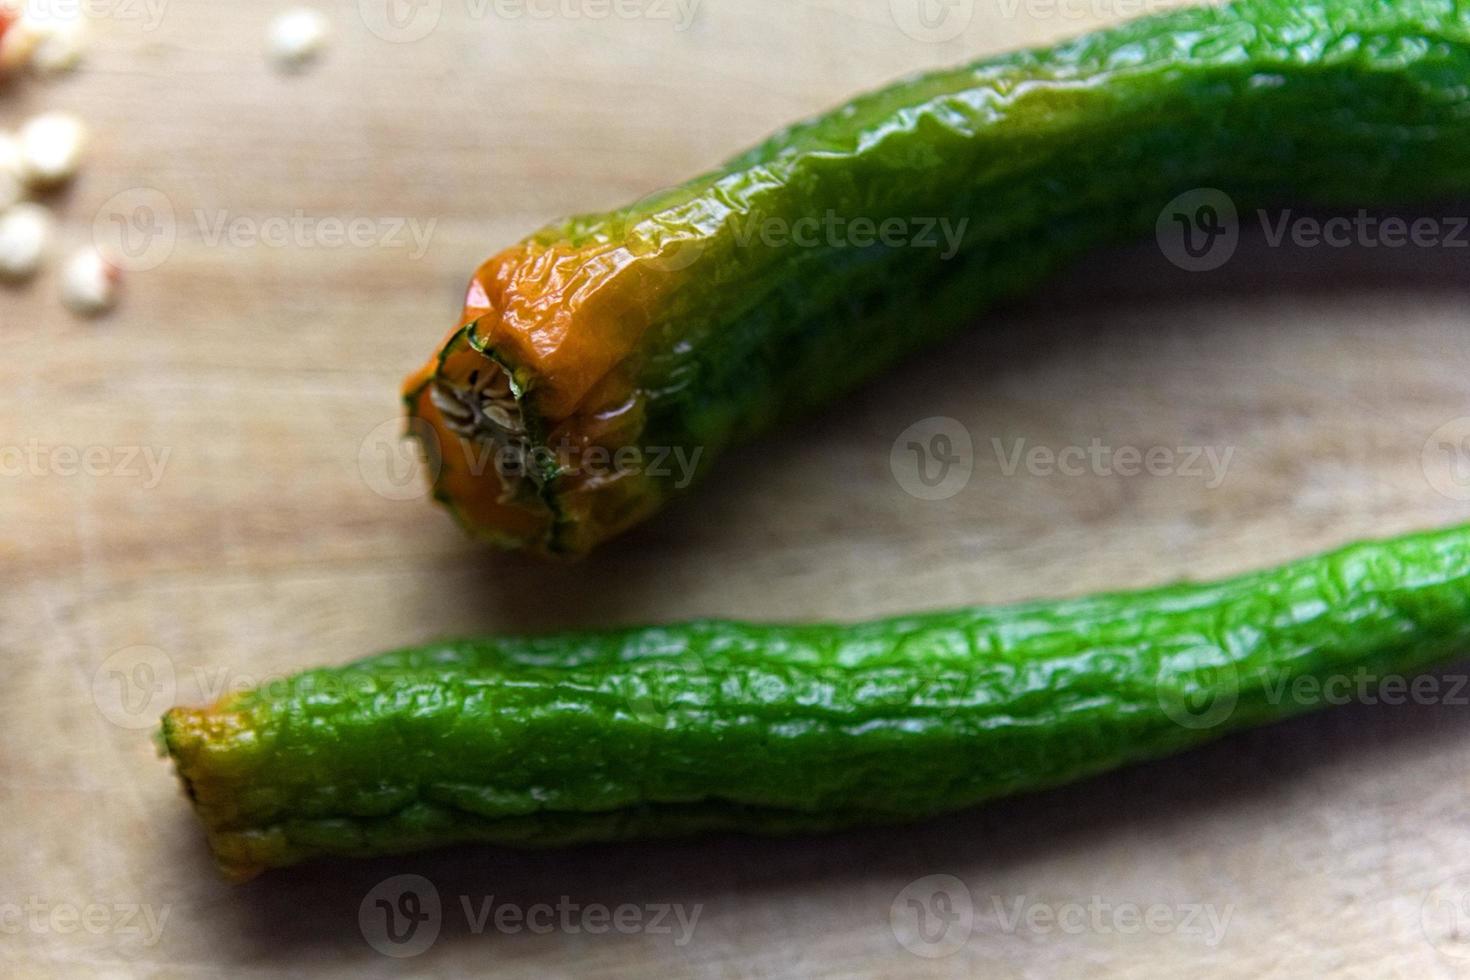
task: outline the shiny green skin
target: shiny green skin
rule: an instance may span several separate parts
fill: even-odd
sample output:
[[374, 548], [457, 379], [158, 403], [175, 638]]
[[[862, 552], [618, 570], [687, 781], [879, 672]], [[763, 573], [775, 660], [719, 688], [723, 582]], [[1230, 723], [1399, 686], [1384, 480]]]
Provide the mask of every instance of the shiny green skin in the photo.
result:
[[[898, 357], [951, 333], [997, 301], [1028, 290], [1098, 245], [1151, 234], [1167, 202], [1186, 190], [1211, 186], [1229, 193], [1245, 218], [1253, 207], [1287, 203], [1332, 207], [1409, 204], [1470, 193], [1470, 4], [1424, 0], [1243, 0], [1224, 7], [1191, 8], [1131, 22], [1043, 50], [1019, 52], [908, 79], [778, 133], [721, 168], [623, 211], [580, 217], [538, 233], [543, 242], [632, 242], [635, 253], [673, 251], [633, 373], [647, 398], [642, 445], [703, 447], [702, 464], [713, 462], [722, 448], [818, 405], [887, 370]], [[769, 247], [747, 232], [769, 218], [791, 223], [830, 213], [845, 220], [901, 218], [915, 234], [926, 218], [966, 224], [961, 249], [946, 261], [940, 248], [853, 244]], [[526, 376], [526, 408], [536, 422], [536, 378]]]
[[[225, 870], [236, 877], [321, 854], [372, 855], [467, 841], [531, 846], [727, 830], [785, 833], [907, 820], [1076, 779], [1307, 710], [1354, 679], [1407, 675], [1470, 650], [1470, 526], [1369, 543], [1220, 582], [1011, 606], [919, 614], [850, 625], [764, 625], [712, 621], [602, 632], [444, 642], [299, 675], [199, 711], [176, 709], [164, 719], [164, 736]], [[1300, 677], [1337, 683], [1298, 689]]]

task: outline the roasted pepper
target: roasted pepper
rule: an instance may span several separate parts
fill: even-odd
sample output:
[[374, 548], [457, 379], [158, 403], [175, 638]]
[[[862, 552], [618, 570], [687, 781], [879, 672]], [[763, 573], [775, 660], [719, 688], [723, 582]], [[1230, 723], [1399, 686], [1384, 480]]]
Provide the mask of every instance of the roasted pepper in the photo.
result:
[[1469, 526], [1364, 544], [1220, 582], [1003, 607], [917, 614], [851, 625], [761, 625], [715, 621], [601, 632], [443, 642], [300, 675], [196, 709], [175, 708], [164, 717], [163, 736], [224, 872], [235, 879], [318, 855], [373, 855], [466, 841], [535, 846], [724, 830], [777, 834], [907, 820], [1055, 784], [1192, 746], [1239, 727], [1264, 723], [1341, 699], [1344, 686], [1392, 681], [1466, 651], [1470, 635], [1470, 530]]
[[578, 554], [645, 518], [711, 465], [724, 448], [838, 395], [1100, 243], [1144, 233], [1175, 194], [1201, 185], [1222, 188], [1245, 205], [1295, 200], [1325, 206], [1407, 203], [1470, 191], [1470, 7], [1447, 0], [1242, 0], [1142, 19], [1042, 50], [1019, 52], [905, 80], [781, 132], [704, 176], [621, 210], [554, 223], [490, 259], [473, 276], [459, 323], [404, 390], [412, 430], [433, 443], [434, 491], [470, 530], [513, 547]]

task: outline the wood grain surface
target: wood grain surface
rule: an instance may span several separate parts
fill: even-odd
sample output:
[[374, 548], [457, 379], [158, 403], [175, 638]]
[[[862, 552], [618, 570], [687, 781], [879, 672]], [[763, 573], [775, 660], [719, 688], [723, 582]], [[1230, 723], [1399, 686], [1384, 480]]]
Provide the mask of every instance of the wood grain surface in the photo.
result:
[[[158, 711], [292, 671], [449, 634], [651, 621], [685, 617], [843, 618], [1215, 576], [1367, 537], [1465, 519], [1470, 249], [1272, 246], [1251, 220], [1231, 261], [1208, 274], [1181, 271], [1151, 241], [1098, 254], [1037, 298], [1009, 306], [818, 417], [729, 456], [705, 488], [583, 563], [553, 567], [477, 547], [429, 503], [398, 434], [396, 385], [453, 322], [464, 281], [479, 259], [555, 215], [613, 206], [708, 167], [784, 123], [907, 72], [1065, 35], [1144, 8], [1144, 3], [958, 0], [935, 41], [906, 1], [701, 0], [689, 21], [657, 0], [529, 4], [428, 0], [387, 21], [382, 0], [317, 4], [334, 19], [331, 48], [312, 71], [282, 77], [261, 54], [274, 3], [113, 0], [92, 10], [95, 41], [83, 70], [56, 83], [22, 82], [0, 91], [0, 128], [47, 108], [75, 110], [93, 129], [89, 163], [75, 187], [55, 198], [64, 245], [119, 232], [118, 214], [144, 239], [118, 311], [94, 323], [63, 314], [53, 274], [0, 294], [0, 549], [0, 718], [0, 973], [12, 976], [687, 976], [1453, 976], [1470, 966], [1454, 917], [1470, 913], [1469, 719], [1451, 669], [1433, 704], [1358, 703], [1064, 789], [904, 828], [777, 842], [728, 837], [527, 855], [477, 847], [380, 861], [312, 865], [233, 888], [215, 875], [198, 826], [149, 735]], [[935, 416], [955, 420], [972, 439], [973, 475], [954, 496], [924, 501], [905, 492], [890, 451], [905, 428]], [[369, 941], [381, 884], [405, 873], [426, 878], [441, 901], [435, 940], [414, 957], [386, 956]], [[1224, 474], [1057, 472], [1043, 453], [1092, 445], [1216, 452]], [[493, 909], [571, 908], [549, 932], [497, 923]], [[698, 917], [690, 935], [651, 927], [664, 905]], [[598, 932], [596, 910], [623, 907], [643, 926]], [[918, 907], [929, 915], [930, 943], [908, 930]], [[1018, 445], [1044, 463], [1010, 466]]]

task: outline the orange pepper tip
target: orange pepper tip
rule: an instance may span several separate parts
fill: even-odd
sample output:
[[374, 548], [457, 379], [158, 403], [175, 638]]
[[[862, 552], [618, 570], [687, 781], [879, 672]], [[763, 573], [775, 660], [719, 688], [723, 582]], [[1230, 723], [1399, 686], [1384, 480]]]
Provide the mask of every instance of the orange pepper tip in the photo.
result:
[[642, 413], [628, 409], [640, 402], [635, 382], [637, 352], [659, 289], [625, 245], [607, 242], [582, 244], [532, 239], [494, 255], [479, 268], [468, 287], [460, 320], [428, 361], [404, 380], [403, 391], [410, 433], [423, 444], [434, 496], [472, 533], [501, 545], [549, 553], [586, 550], [582, 542], [604, 537], [594, 528], [568, 529], [593, 502], [580, 498], [606, 480], [581, 480], [570, 470], [550, 461], [564, 445], [575, 453], [594, 443], [612, 452], [638, 438]]
[[[522, 486], [517, 470], [522, 454], [516, 450], [516, 439], [524, 437], [525, 424], [518, 401], [505, 384], [504, 371], [494, 359], [467, 343], [466, 328], [459, 328], [446, 343], [443, 351], [407, 380], [405, 388], [409, 433], [420, 441], [435, 499], [445, 504], [468, 531], [508, 547], [533, 546], [548, 535], [553, 516], [550, 508], [533, 488]], [[493, 383], [501, 385], [493, 390], [486, 387]]]

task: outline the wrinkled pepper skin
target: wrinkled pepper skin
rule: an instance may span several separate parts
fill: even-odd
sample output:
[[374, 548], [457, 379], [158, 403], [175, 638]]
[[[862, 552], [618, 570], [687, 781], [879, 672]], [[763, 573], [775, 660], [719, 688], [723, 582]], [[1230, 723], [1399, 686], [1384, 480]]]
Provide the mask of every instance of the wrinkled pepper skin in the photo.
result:
[[727, 830], [781, 834], [902, 821], [1056, 784], [1186, 748], [1240, 727], [1270, 722], [1342, 698], [1343, 686], [1407, 675], [1470, 650], [1470, 526], [1367, 543], [1212, 584], [1180, 584], [1141, 592], [903, 616], [857, 624], [767, 625], [714, 621], [613, 631], [445, 642], [306, 673], [196, 709], [175, 708], [164, 717], [163, 736], [224, 872], [236, 879], [319, 855], [374, 855], [469, 841], [538, 846]]
[[[1184, 189], [1220, 187], [1243, 208], [1287, 202], [1330, 207], [1408, 204], [1470, 192], [1470, 5], [1440, 0], [1244, 0], [1222, 8], [1194, 8], [1142, 19], [1043, 50], [1019, 52], [905, 80], [778, 133], [716, 170], [622, 210], [551, 225], [485, 262], [470, 284], [460, 324], [404, 389], [411, 430], [430, 444], [435, 493], [470, 530], [509, 546], [550, 553], [579, 554], [647, 517], [691, 480], [669, 455], [676, 448], [701, 476], [726, 447], [832, 399], [1100, 244], [1149, 233], [1165, 204]], [[828, 216], [843, 222], [901, 220], [908, 234], [873, 243], [853, 230], [829, 234]], [[936, 227], [961, 229], [953, 256]], [[928, 221], [936, 247], [918, 247]]]

